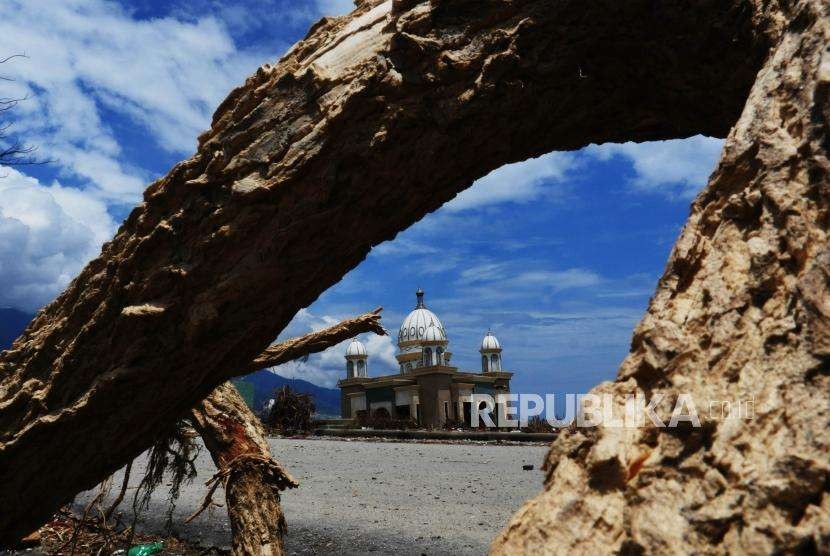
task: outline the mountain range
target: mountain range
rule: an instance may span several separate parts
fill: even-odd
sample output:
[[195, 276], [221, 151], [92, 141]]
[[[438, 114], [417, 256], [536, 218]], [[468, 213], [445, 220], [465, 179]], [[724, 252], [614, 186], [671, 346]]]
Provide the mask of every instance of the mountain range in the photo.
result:
[[301, 379], [291, 379], [283, 377], [266, 369], [264, 369], [235, 380], [235, 382], [243, 381], [254, 385], [253, 407], [256, 412], [273, 396], [274, 390], [278, 389], [285, 385], [289, 386], [292, 390], [309, 394], [314, 398], [317, 413], [321, 416], [339, 417], [341, 412], [340, 405], [340, 390], [322, 387]]
[[[304, 380], [286, 378], [264, 368], [247, 376], [238, 378], [234, 382], [245, 382], [251, 384], [253, 391], [252, 409], [258, 412], [269, 398], [273, 397], [273, 391], [287, 385], [293, 390], [311, 395], [314, 399], [318, 414], [322, 416], [340, 416], [340, 395], [339, 390], [319, 386]], [[32, 319], [33, 315], [11, 308], [0, 308], [0, 350], [7, 349], [22, 332]]]

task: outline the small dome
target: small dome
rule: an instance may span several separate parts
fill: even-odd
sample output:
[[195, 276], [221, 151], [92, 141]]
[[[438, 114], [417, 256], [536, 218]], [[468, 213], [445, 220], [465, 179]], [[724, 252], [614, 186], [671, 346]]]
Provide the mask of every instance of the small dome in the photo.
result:
[[364, 344], [356, 339], [353, 339], [347, 348], [346, 353], [346, 357], [353, 356], [367, 356], [367, 352]]
[[481, 347], [481, 351], [494, 351], [502, 349], [497, 338], [489, 330], [485, 336], [482, 341]]
[[442, 328], [440, 328], [434, 324], [430, 324], [426, 329], [423, 335], [422, 341], [431, 342], [446, 342], [446, 337], [444, 332]]
[[442, 337], [441, 340], [447, 340], [442, 323], [434, 313], [425, 307], [423, 299], [425, 293], [419, 289], [416, 293], [417, 299], [417, 303], [416, 307], [404, 320], [399, 330], [398, 341], [399, 345], [405, 342], [414, 342], [424, 340], [424, 336], [427, 330], [430, 326], [434, 326], [438, 328]]

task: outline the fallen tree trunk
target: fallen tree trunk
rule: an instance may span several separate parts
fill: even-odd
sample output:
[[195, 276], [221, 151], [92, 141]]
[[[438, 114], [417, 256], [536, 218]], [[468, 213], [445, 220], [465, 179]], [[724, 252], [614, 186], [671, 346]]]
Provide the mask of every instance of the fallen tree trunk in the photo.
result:
[[[758, 0], [673, 2], [550, 0], [472, 2], [464, 0], [362, 2], [350, 17], [322, 21], [274, 67], [263, 67], [221, 104], [195, 155], [152, 184], [114, 238], [55, 301], [42, 310], [11, 349], [0, 356], [0, 507], [17, 509], [0, 513], [0, 544], [11, 542], [35, 528], [78, 491], [91, 487], [145, 450], [165, 425], [173, 422], [260, 353], [296, 313], [360, 262], [371, 248], [442, 205], [477, 178], [503, 164], [558, 149], [575, 149], [593, 142], [666, 139], [701, 133], [723, 137], [734, 122], [771, 45], [777, 44], [796, 7]], [[354, 213], [378, 216], [355, 220]]]
[[662, 399], [655, 412], [668, 424], [678, 398], [685, 393], [701, 419], [701, 427], [662, 428], [653, 426], [623, 428], [610, 425], [562, 432], [547, 458], [545, 491], [525, 505], [493, 544], [493, 554], [541, 553], [710, 554], [805, 554], [826, 552], [830, 544], [830, 230], [830, 161], [828, 155], [830, 109], [830, 4], [806, 1], [795, 4], [783, 39], [762, 68], [742, 115], [727, 139], [721, 160], [707, 187], [700, 193], [643, 320], [635, 330], [631, 351], [621, 367], [616, 382], [600, 385], [593, 393], [612, 395], [619, 416], [626, 396], [644, 392], [649, 399]]
[[244, 555], [254, 554], [271, 555], [283, 554], [283, 537], [287, 529], [285, 518], [280, 505], [280, 491], [289, 488], [295, 488], [298, 484], [272, 457], [261, 425], [232, 384], [228, 382], [215, 389], [208, 398], [191, 411], [191, 421], [207, 447], [219, 472], [212, 480], [221, 482], [224, 486], [227, 509], [231, 528], [233, 554]]
[[[239, 555], [278, 555], [283, 553], [283, 537], [287, 529], [285, 518], [280, 505], [280, 490], [297, 487], [297, 482], [272, 458], [262, 426], [257, 418], [231, 383], [226, 382], [213, 391], [208, 397], [191, 410], [190, 420], [202, 438], [219, 472], [219, 479], [224, 487], [232, 535], [233, 553]], [[258, 369], [278, 365], [314, 353], [320, 352], [360, 333], [371, 332], [384, 336], [385, 332], [380, 323], [380, 308], [372, 312], [345, 321], [321, 331], [315, 332], [271, 346], [255, 359], [251, 368]]]

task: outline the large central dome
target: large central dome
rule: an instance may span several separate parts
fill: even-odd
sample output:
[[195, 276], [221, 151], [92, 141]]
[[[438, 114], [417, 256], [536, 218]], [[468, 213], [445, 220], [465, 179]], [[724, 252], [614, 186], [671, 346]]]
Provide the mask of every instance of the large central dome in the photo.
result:
[[418, 342], [424, 340], [428, 329], [431, 325], [439, 329], [443, 337], [446, 337], [442, 323], [434, 313], [425, 307], [423, 299], [425, 293], [420, 289], [416, 292], [417, 300], [416, 308], [404, 319], [399, 331], [398, 342], [399, 346], [411, 342]]

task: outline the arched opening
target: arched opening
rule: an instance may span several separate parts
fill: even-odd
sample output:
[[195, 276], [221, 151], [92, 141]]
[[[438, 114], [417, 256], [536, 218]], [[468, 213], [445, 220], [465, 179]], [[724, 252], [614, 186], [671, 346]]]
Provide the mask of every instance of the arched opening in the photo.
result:
[[[450, 269], [437, 277], [422, 273], [416, 277], [423, 282], [425, 308], [440, 320], [449, 343], [417, 340], [426, 330], [420, 322], [401, 331], [402, 347], [391, 341], [390, 351], [404, 360], [398, 381], [368, 393], [374, 404], [383, 403], [386, 388], [397, 418], [408, 409], [419, 429], [488, 427], [491, 422], [506, 435], [510, 429], [505, 404], [516, 409], [520, 402], [498, 402], [498, 394], [532, 394], [565, 393], [584, 394], [599, 381], [611, 379], [627, 350], [632, 328], [650, 296], [650, 282], [658, 280], [671, 243], [642, 241], [651, 231], [644, 226], [632, 234], [632, 222], [643, 223], [661, 213], [665, 225], [681, 225], [685, 206], [661, 197], [635, 207], [629, 200], [631, 189], [621, 192], [600, 185], [596, 190], [578, 190], [580, 210], [563, 210], [560, 204], [546, 198], [507, 209], [493, 203], [480, 210], [444, 207], [394, 240], [402, 241], [400, 249], [376, 250], [343, 281], [352, 281], [343, 289], [357, 302], [382, 304], [395, 311], [387, 326], [400, 328], [415, 307], [412, 293], [418, 285], [412, 275], [416, 253], [433, 253], [439, 245]], [[541, 173], [552, 188], [563, 184], [547, 174], [549, 166], [566, 163], [555, 153], [527, 163], [527, 174]], [[563, 247], [532, 242], [541, 229], [548, 235], [567, 238]], [[377, 288], [371, 280], [403, 284], [399, 291], [386, 292]], [[373, 359], [373, 381], [384, 375], [382, 359]], [[449, 353], [460, 377], [448, 377], [448, 370], [431, 367], [448, 365]], [[500, 191], [509, 198], [516, 186], [513, 173]], [[495, 406], [488, 412], [489, 403], [477, 402], [476, 395], [491, 395]], [[501, 347], [509, 354], [509, 371], [503, 369]], [[488, 226], [486, 235], [481, 230], [481, 221], [500, 224]], [[554, 411], [561, 413], [563, 407], [558, 396]], [[540, 428], [536, 434], [549, 433], [550, 429]], [[613, 174], [617, 166], [602, 171]], [[508, 378], [501, 373], [516, 373]]]
[[354, 363], [352, 360], [348, 360], [350, 361], [347, 361], [347, 376], [348, 378], [352, 378], [355, 376], [354, 371]]
[[361, 360], [360, 359], [357, 363], [357, 375], [361, 377], [365, 377], [366, 375], [366, 365], [365, 361]]

